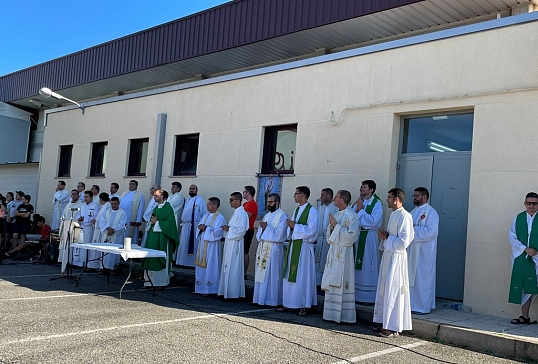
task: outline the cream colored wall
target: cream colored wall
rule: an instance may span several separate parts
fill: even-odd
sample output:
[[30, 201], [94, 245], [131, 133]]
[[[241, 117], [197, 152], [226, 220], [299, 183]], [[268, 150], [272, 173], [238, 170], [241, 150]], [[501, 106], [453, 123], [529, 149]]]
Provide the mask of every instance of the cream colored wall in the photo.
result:
[[[283, 178], [283, 209], [290, 213], [294, 207], [292, 196], [296, 186], [306, 184], [312, 188], [311, 202], [315, 202], [321, 188], [349, 189], [356, 199], [360, 181], [368, 177], [377, 181], [379, 195], [384, 199], [387, 189], [395, 184], [401, 115], [476, 109], [470, 196], [466, 280], [464, 303], [477, 312], [506, 316], [515, 314], [518, 308], [507, 303], [507, 283], [510, 272], [506, 234], [514, 214], [521, 209], [522, 193], [534, 189], [535, 174], [530, 161], [521, 162], [523, 149], [535, 140], [532, 124], [537, 105], [533, 102], [538, 84], [538, 73], [522, 71], [538, 59], [538, 40], [521, 34], [537, 34], [538, 22], [520, 25], [290, 70], [97, 106], [88, 107], [84, 116], [77, 110], [49, 114], [39, 194], [40, 204], [48, 205], [54, 190], [59, 144], [75, 144], [70, 189], [80, 178], [90, 184], [93, 180], [85, 179], [88, 169], [90, 141], [109, 140], [108, 162], [105, 179], [98, 180], [102, 186], [119, 180], [124, 191], [128, 179], [124, 176], [128, 138], [150, 137], [149, 159], [153, 158], [155, 123], [158, 113], [168, 114], [162, 185], [166, 188], [176, 179], [183, 183], [185, 196], [190, 183], [198, 184], [201, 197], [219, 196], [223, 204], [222, 211], [228, 219], [232, 213], [226, 202], [231, 191], [241, 191], [246, 184], [257, 185], [255, 174], [259, 172], [264, 126], [297, 123], [298, 129], [295, 176]], [[173, 155], [174, 135], [200, 132], [200, 143], [197, 178], [170, 177]], [[331, 126], [328, 120], [331, 111], [335, 112], [334, 120], [346, 107], [338, 126]], [[141, 187], [145, 192], [153, 181], [141, 179]], [[84, 128], [92, 128], [92, 134], [84, 132]]]

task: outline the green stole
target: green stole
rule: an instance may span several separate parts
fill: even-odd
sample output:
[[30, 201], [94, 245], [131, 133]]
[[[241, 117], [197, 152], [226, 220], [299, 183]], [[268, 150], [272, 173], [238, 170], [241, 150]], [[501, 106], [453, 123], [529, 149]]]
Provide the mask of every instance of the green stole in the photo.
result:
[[[282, 274], [284, 278], [287, 269], [287, 265], [289, 258], [289, 252], [291, 249], [291, 256], [290, 269], [288, 278], [288, 282], [293, 282], [295, 284], [296, 280], [299, 260], [303, 239], [295, 239], [290, 242], [290, 244], [286, 250], [284, 257], [284, 262]], [[303, 225], [307, 225], [307, 221], [310, 210], [312, 206], [308, 202], [297, 223]], [[295, 220], [299, 210], [299, 206], [294, 213], [293, 219]]]
[[[363, 261], [365, 249], [365, 245], [368, 233], [368, 230], [361, 228], [360, 235], [359, 233], [358, 248], [356, 257], [356, 261], [355, 270], [362, 270]], [[365, 212], [370, 216], [376, 203], [380, 200], [378, 196], [374, 193], [374, 199], [369, 205], [365, 207]]]
[[[510, 285], [509, 302], [516, 304], [521, 304], [522, 297], [522, 293], [529, 294], [538, 294], [537, 280], [535, 264], [532, 258], [524, 252], [514, 260]], [[530, 239], [528, 237], [528, 228], [526, 212], [522, 212], [516, 216], [516, 233], [517, 239], [525, 245], [528, 240], [528, 247], [538, 250], [538, 217], [533, 220]]]

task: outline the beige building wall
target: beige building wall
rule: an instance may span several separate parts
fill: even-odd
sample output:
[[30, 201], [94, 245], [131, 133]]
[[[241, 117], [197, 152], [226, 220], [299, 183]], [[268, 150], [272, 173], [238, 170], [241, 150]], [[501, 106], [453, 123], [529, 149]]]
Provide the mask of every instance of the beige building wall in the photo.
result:
[[[378, 183], [378, 192], [384, 201], [387, 190], [396, 183], [401, 116], [475, 109], [464, 303], [476, 312], [508, 317], [518, 313], [518, 307], [507, 303], [510, 268], [507, 232], [515, 213], [521, 210], [524, 194], [529, 190], [538, 190], [534, 160], [526, 156], [536, 138], [538, 72], [526, 71], [538, 58], [538, 40], [523, 35], [537, 33], [538, 23], [534, 22], [284, 71], [95, 106], [88, 107], [83, 115], [77, 110], [49, 113], [45, 139], [39, 190], [39, 210], [49, 213], [58, 161], [58, 144], [74, 144], [70, 188], [79, 180], [107, 187], [113, 181], [119, 182], [123, 192], [130, 177], [125, 177], [128, 139], [149, 137], [148, 177], [153, 166], [156, 118], [159, 113], [167, 113], [167, 123], [162, 185], [166, 188], [175, 180], [182, 182], [185, 196], [190, 183], [198, 184], [201, 197], [219, 196], [226, 219], [232, 215], [227, 200], [231, 191], [242, 191], [245, 184], [257, 185], [256, 173], [260, 172], [264, 127], [296, 123], [298, 127], [295, 175], [284, 177], [282, 194], [284, 210], [290, 214], [294, 207], [292, 195], [296, 185], [310, 185], [313, 203], [322, 188], [349, 189], [356, 199], [361, 179], [372, 178]], [[200, 133], [197, 177], [172, 177], [174, 135]], [[88, 179], [90, 142], [109, 140], [106, 178]], [[148, 178], [139, 178], [140, 189], [146, 192], [153, 181]], [[328, 121], [332, 111], [332, 121], [340, 120], [335, 127]]]

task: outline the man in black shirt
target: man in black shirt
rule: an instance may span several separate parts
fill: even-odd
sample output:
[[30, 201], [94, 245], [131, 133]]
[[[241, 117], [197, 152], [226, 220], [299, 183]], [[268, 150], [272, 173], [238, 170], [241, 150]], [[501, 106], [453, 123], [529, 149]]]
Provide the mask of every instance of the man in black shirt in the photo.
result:
[[26, 236], [29, 232], [30, 226], [30, 218], [34, 211], [34, 207], [30, 204], [31, 196], [25, 194], [22, 198], [22, 204], [17, 207], [17, 211], [15, 215], [16, 219], [13, 229], [14, 233], [13, 238], [11, 249], [12, 250], [16, 248], [18, 244], [18, 238], [20, 234], [22, 244], [26, 241]]

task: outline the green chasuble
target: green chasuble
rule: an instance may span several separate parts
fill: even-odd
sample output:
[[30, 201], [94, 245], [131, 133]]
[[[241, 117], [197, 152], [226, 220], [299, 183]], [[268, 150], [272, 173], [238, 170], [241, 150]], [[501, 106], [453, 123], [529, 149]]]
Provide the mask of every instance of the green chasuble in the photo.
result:
[[[532, 258], [524, 252], [514, 260], [510, 285], [509, 302], [516, 304], [521, 304], [522, 294], [538, 294], [537, 280], [535, 264]], [[522, 212], [516, 216], [516, 235], [519, 241], [527, 247], [527, 241], [529, 242], [528, 247], [538, 250], [538, 217], [533, 220], [530, 238], [529, 240], [528, 236], [527, 212]]]
[[[290, 269], [288, 278], [288, 282], [292, 282], [295, 283], [296, 281], [299, 259], [302, 246], [303, 239], [296, 239], [291, 241], [284, 255], [283, 276], [284, 278], [287, 269], [287, 265], [289, 258], [289, 253], [291, 249], [291, 256]], [[309, 202], [303, 211], [297, 223], [303, 225], [307, 225], [308, 216], [311, 208], [312, 207]], [[295, 219], [299, 210], [299, 206], [295, 211], [293, 219]]]
[[[359, 235], [358, 246], [356, 257], [356, 261], [355, 270], [362, 270], [363, 261], [365, 249], [365, 245], [368, 233], [368, 230], [362, 228]], [[369, 205], [365, 207], [365, 213], [371, 215], [373, 209], [376, 204], [380, 199], [375, 193], [373, 200]]]
[[173, 208], [171, 206], [167, 201], [161, 208], [156, 207], [153, 211], [153, 215], [157, 217], [162, 232], [154, 232], [154, 225], [152, 225], [147, 235], [145, 248], [166, 251], [170, 263], [169, 267], [166, 267], [166, 258], [145, 258], [142, 262], [142, 267], [144, 270], [159, 271], [165, 268], [171, 269], [172, 256], [179, 244], [179, 237]]

